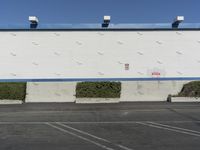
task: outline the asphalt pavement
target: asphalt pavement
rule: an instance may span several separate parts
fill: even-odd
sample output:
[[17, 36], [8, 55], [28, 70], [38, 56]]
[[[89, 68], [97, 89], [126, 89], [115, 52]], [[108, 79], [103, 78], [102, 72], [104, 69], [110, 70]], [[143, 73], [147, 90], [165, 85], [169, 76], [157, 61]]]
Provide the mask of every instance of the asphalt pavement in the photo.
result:
[[156, 102], [135, 102], [133, 103], [103, 104], [86, 104], [64, 103], [40, 103], [16, 105], [0, 105], [0, 150], [42, 150], [46, 149], [51, 150], [200, 150], [200, 103], [178, 103]]

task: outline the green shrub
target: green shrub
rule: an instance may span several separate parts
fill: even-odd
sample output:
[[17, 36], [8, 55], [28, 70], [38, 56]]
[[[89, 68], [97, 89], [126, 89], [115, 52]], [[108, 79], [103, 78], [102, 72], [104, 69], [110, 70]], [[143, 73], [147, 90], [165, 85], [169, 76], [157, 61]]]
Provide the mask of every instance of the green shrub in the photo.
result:
[[183, 86], [182, 90], [179, 92], [177, 96], [182, 97], [200, 97], [200, 81], [194, 81], [190, 82], [184, 85]]
[[20, 100], [25, 100], [26, 90], [26, 83], [14, 83], [10, 82], [12, 83], [0, 83], [0, 99], [5, 99]]
[[76, 88], [76, 97], [79, 98], [120, 98], [121, 90], [121, 83], [119, 82], [80, 82], [82, 83], [77, 83]]

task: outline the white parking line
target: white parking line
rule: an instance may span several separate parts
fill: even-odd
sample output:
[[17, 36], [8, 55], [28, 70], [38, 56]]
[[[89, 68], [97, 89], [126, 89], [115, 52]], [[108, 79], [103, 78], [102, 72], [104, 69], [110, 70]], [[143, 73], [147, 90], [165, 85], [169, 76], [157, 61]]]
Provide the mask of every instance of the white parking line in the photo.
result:
[[120, 144], [116, 144], [117, 146], [125, 150], [133, 150]]
[[111, 143], [111, 142], [107, 140], [96, 136], [86, 132], [80, 130], [69, 126], [59, 122], [56, 123], [66, 128], [71, 129], [78, 132], [92, 137], [96, 139], [101, 140], [105, 142]]
[[109, 150], [115, 150], [112, 148], [108, 147], [104, 145], [94, 141], [84, 137], [76, 134], [72, 132], [66, 130], [62, 128], [56, 126], [50, 123], [46, 123], [47, 125], [58, 130], [62, 132], [67, 133], [71, 135], [86, 141], [96, 145], [104, 149]]
[[190, 132], [180, 130], [176, 129], [174, 129], [166, 127], [156, 125], [142, 122], [139, 122], [137, 123], [143, 125], [156, 128], [161, 129], [172, 131], [179, 133], [186, 134], [188, 135], [200, 137], [200, 134], [198, 134]]
[[198, 131], [188, 129], [184, 128], [182, 128], [174, 126], [164, 124], [153, 122], [149, 122], [149, 123], [162, 126], [164, 127], [168, 127], [169, 128], [181, 130], [194, 133], [200, 134], [200, 132]]
[[78, 132], [89, 136], [96, 139], [106, 142], [110, 144], [112, 144], [116, 146], [122, 148], [120, 149], [129, 150], [133, 150], [125, 146], [119, 144], [115, 144], [110, 141], [96, 136], [87, 132], [77, 129], [62, 123], [58, 122], [57, 124], [58, 124], [64, 127]]

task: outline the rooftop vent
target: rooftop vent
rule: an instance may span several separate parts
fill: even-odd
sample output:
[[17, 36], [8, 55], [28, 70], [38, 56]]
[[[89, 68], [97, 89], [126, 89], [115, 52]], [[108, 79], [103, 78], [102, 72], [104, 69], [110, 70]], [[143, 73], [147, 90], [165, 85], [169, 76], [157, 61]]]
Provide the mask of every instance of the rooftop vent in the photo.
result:
[[104, 16], [103, 20], [102, 27], [108, 27], [111, 19], [111, 16]]
[[172, 28], [178, 28], [180, 23], [184, 21], [184, 16], [177, 16], [174, 20], [174, 22], [172, 24]]
[[38, 18], [35, 16], [29, 16], [30, 26], [30, 28], [37, 28], [37, 26], [39, 22]]

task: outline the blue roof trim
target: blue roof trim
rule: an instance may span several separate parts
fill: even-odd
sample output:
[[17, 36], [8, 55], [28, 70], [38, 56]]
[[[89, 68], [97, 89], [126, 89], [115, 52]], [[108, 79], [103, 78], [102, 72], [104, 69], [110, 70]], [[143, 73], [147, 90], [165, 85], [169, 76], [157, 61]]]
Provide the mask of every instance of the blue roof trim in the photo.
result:
[[[36, 29], [32, 29], [30, 28], [30, 24], [0, 24], [0, 30], [85, 30], [83, 29], [88, 30], [111, 30], [126, 29], [128, 30], [133, 29], [137, 30], [144, 29], [152, 29], [150, 30], [162, 29], [175, 30], [173, 29], [172, 29], [172, 25], [169, 23], [165, 23], [147, 24], [109, 24], [109, 26], [107, 27], [102, 27], [102, 24], [41, 24], [39, 23]], [[200, 23], [181, 23], [178, 29], [178, 30], [185, 29], [200, 29]]]
[[93, 82], [108, 81], [187, 81], [200, 80], [200, 77], [168, 77], [164, 78], [45, 78], [29, 79], [0, 79], [0, 82], [76, 82], [89, 81]]

